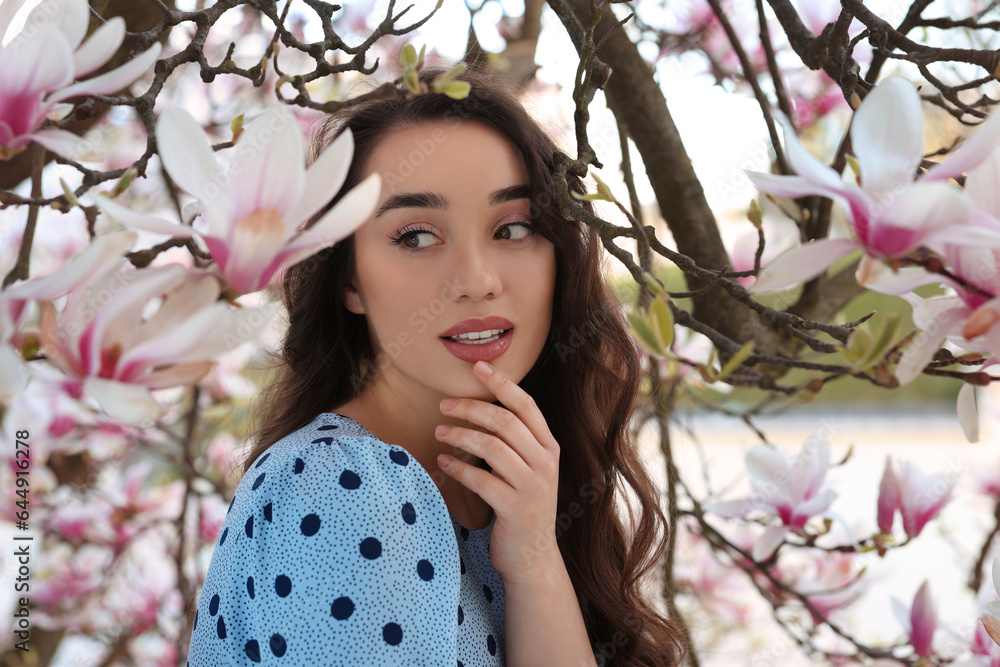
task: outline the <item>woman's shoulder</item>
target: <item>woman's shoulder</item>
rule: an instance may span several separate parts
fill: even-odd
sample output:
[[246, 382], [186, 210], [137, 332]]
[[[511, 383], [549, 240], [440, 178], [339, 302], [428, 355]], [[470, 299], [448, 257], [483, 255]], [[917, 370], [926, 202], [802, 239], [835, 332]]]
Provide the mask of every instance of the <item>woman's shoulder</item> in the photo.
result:
[[270, 495], [293, 495], [302, 499], [339, 496], [345, 492], [365, 498], [368, 502], [393, 503], [418, 497], [436, 511], [447, 513], [447, 508], [431, 477], [404, 448], [382, 441], [357, 421], [340, 414], [325, 412], [319, 414], [309, 423], [280, 439], [263, 452], [248, 468], [236, 491], [233, 501], [238, 507], [242, 500], [255, 496], [258, 488]]

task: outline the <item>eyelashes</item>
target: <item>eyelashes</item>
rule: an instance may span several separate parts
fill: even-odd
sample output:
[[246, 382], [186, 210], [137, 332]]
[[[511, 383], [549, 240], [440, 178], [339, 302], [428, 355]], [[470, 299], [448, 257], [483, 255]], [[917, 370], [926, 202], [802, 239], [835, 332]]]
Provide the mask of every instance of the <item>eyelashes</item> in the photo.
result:
[[[434, 235], [432, 231], [417, 225], [416, 227], [405, 227], [396, 235], [390, 235], [390, 240], [393, 245], [400, 246], [409, 251], [417, 251], [425, 249], [423, 248], [406, 246], [405, 242], [408, 238], [417, 236], [422, 233]], [[515, 226], [521, 226], [528, 230], [529, 234], [521, 239], [506, 239], [516, 243], [522, 242], [528, 240], [537, 233], [537, 227], [531, 223], [526, 221], [515, 221], [502, 225], [498, 230]]]

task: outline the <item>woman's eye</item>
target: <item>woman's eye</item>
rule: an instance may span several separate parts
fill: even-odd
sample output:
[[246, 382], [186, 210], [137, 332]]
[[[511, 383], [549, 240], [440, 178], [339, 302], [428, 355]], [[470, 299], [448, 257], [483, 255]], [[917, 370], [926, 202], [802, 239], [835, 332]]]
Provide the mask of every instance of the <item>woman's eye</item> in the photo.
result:
[[416, 230], [403, 231], [392, 239], [392, 243], [411, 250], [421, 249], [428, 246], [420, 246], [418, 241], [416, 245], [411, 243], [411, 239], [415, 239], [421, 235], [434, 236], [429, 230], [415, 229]]
[[[508, 230], [508, 238], [511, 240], [523, 240], [534, 234], [534, 226], [526, 222], [515, 222], [503, 226], [498, 232], [498, 234], [502, 233], [504, 230]], [[518, 235], [510, 236], [515, 233], [511, 231], [518, 228], [524, 231]]]

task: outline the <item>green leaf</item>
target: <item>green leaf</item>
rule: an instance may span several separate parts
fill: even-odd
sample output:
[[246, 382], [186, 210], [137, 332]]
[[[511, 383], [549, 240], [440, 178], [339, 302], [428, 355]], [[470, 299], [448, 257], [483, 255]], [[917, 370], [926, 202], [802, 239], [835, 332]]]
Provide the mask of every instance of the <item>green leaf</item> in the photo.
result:
[[68, 201], [72, 206], [81, 206], [73, 191], [64, 180], [60, 177], [60, 181], [64, 195]]
[[671, 310], [668, 304], [660, 298], [656, 298], [652, 302], [649, 308], [649, 320], [652, 332], [654, 333], [661, 349], [666, 350], [670, 349], [675, 337], [674, 324], [674, 318]]
[[631, 325], [630, 330], [633, 337], [651, 354], [658, 357], [665, 356], [664, 351], [660, 349], [659, 342], [650, 327], [649, 324], [641, 313], [629, 312], [626, 315]]
[[235, 138], [242, 131], [244, 122], [244, 114], [241, 114], [235, 117], [231, 123], [231, 130]]
[[417, 71], [414, 69], [407, 69], [404, 73], [404, 81], [411, 92], [416, 95], [421, 93], [419, 80]]
[[417, 60], [417, 54], [413, 44], [406, 44], [401, 50], [399, 56], [400, 63], [407, 68], [411, 68], [415, 67]]
[[467, 66], [466, 61], [458, 61], [451, 69], [435, 78], [432, 84], [435, 91], [442, 92], [443, 88], [460, 74], [466, 70]]
[[425, 52], [426, 48], [426, 43], [421, 48], [417, 61], [416, 66], [415, 64], [416, 69], [420, 69], [424, 63]]
[[598, 192], [601, 196], [602, 199], [613, 202], [616, 201], [615, 198], [610, 189], [605, 182], [600, 179], [600, 177], [595, 174], [591, 174], [597, 183], [598, 185]]
[[441, 91], [450, 98], [458, 100], [465, 99], [468, 95], [471, 89], [471, 84], [466, 81], [452, 81], [443, 87]]
[[852, 155], [845, 155], [846, 160], [852, 171], [857, 179], [860, 179], [861, 175], [860, 164], [858, 160]]
[[749, 341], [727, 361], [720, 371], [716, 379], [718, 381], [724, 379], [738, 368], [748, 357], [752, 352], [755, 346], [755, 341]]
[[758, 229], [762, 226], [762, 211], [755, 198], [751, 203], [747, 216], [749, 221]]
[[121, 195], [131, 184], [138, 173], [137, 169], [133, 165], [125, 171], [113, 187], [109, 196], [113, 199]]

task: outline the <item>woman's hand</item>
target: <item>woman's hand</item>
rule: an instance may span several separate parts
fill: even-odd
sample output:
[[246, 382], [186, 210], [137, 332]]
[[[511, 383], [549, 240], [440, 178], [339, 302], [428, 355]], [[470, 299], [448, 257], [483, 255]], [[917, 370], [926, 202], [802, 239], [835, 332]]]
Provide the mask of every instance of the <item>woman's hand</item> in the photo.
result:
[[443, 471], [474, 492], [492, 507], [496, 515], [490, 539], [490, 560], [505, 582], [524, 581], [540, 575], [555, 558], [561, 559], [555, 537], [560, 446], [552, 435], [543, 416], [532, 397], [514, 382], [487, 363], [480, 361], [474, 365], [474, 375], [506, 408], [472, 398], [444, 399], [456, 401], [450, 409], [440, 408], [444, 414], [483, 427], [492, 433], [486, 433], [467, 428], [438, 425], [435, 435], [438, 439], [486, 460], [493, 473], [443, 454], [437, 458]]

